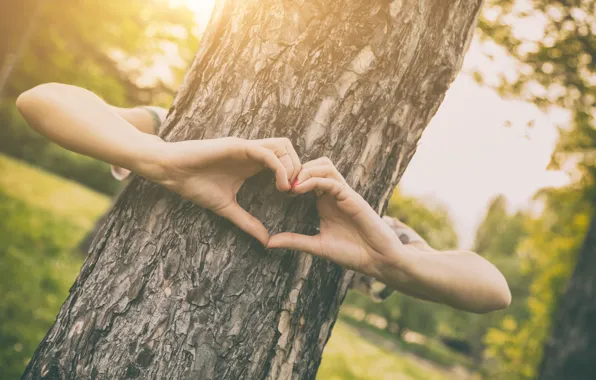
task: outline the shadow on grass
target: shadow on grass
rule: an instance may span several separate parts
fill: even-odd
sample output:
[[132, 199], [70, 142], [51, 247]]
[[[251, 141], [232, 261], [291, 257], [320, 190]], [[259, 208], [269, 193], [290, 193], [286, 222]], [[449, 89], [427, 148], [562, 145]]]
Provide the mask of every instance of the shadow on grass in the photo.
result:
[[475, 369], [470, 359], [449, 349], [439, 342], [429, 339], [428, 343], [424, 344], [406, 342], [402, 340], [397, 336], [385, 330], [376, 327], [347, 315], [340, 314], [340, 319], [348, 325], [356, 329], [356, 333], [362, 338], [376, 345], [388, 350], [393, 351], [409, 353], [447, 369], [451, 368], [455, 365], [460, 365], [472, 371], [476, 370]]

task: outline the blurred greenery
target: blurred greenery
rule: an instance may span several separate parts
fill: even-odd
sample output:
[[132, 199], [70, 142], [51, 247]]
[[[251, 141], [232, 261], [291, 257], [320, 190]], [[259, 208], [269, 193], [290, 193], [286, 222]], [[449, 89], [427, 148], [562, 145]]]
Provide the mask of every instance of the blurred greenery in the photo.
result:
[[[563, 290], [576, 262], [576, 255], [585, 235], [596, 198], [596, 132], [594, 118], [596, 114], [596, 22], [596, 0], [572, 1], [533, 0], [530, 7], [520, 6], [520, 2], [513, 0], [488, 0], [479, 26], [483, 37], [497, 43], [517, 60], [516, 76], [502, 75], [497, 88], [501, 95], [524, 99], [546, 110], [556, 107], [568, 110], [571, 116], [569, 125], [561, 126], [559, 139], [550, 164], [551, 168], [567, 170], [573, 180], [569, 186], [558, 189], [543, 189], [536, 194], [535, 202], [542, 205], [541, 213], [524, 222], [528, 236], [519, 243], [519, 271], [528, 283], [526, 297], [521, 298], [526, 305], [510, 309], [497, 327], [491, 328], [486, 336], [487, 354], [495, 364], [493, 377], [512, 379], [534, 379], [542, 356], [542, 348], [550, 331], [552, 318]], [[523, 23], [537, 25], [544, 23], [544, 34], [536, 39], [530, 39], [516, 32], [516, 26]]]
[[0, 154], [0, 217], [0, 313], [0, 380], [17, 379], [21, 374], [29, 358], [55, 319], [58, 311], [67, 296], [67, 292], [77, 275], [82, 262], [80, 256], [72, 253], [77, 243], [109, 203], [107, 198], [74, 183], [62, 180]]
[[[14, 107], [15, 98], [22, 92], [44, 82], [62, 82], [90, 89], [111, 104], [124, 107], [147, 104], [169, 106], [188, 63], [195, 54], [198, 40], [193, 14], [184, 7], [175, 7], [167, 0], [134, 0], [125, 2], [113, 0], [87, 0], [83, 1], [57, 0], [50, 2], [42, 1], [39, 15], [34, 20], [34, 9], [39, 0], [10, 1], [0, 0], [0, 67], [21, 45], [22, 55], [12, 71], [4, 89], [0, 89], [0, 152], [19, 158], [106, 194], [117, 194], [120, 185], [111, 180], [109, 166], [64, 150], [36, 134], [27, 126]], [[31, 36], [25, 40], [21, 38], [29, 22], [35, 23]]]
[[[358, 309], [363, 312], [361, 323], [371, 329], [379, 329], [373, 325], [371, 316], [378, 316], [386, 320], [385, 333], [390, 337], [401, 339], [404, 349], [426, 359], [445, 366], [457, 364], [480, 371], [490, 377], [498, 368], [498, 364], [493, 361], [486, 361], [487, 332], [504, 324], [510, 328], [512, 320], [527, 320], [529, 314], [527, 305], [531, 276], [523, 267], [523, 261], [519, 253], [519, 246], [529, 235], [529, 229], [533, 219], [524, 211], [509, 212], [506, 199], [502, 196], [497, 196], [489, 203], [486, 214], [477, 231], [473, 250], [488, 259], [498, 267], [505, 276], [512, 292], [513, 300], [509, 309], [487, 314], [473, 314], [398, 294], [393, 295], [385, 301], [378, 303], [356, 292], [349, 292], [344, 305]], [[457, 240], [447, 213], [440, 207], [428, 207], [419, 200], [402, 196], [397, 189], [390, 202], [387, 213], [406, 221], [436, 248], [443, 249], [453, 248]], [[407, 342], [402, 336], [410, 330], [423, 334], [428, 339], [422, 344]], [[453, 350], [459, 351], [462, 355], [457, 356]]]
[[455, 378], [446, 374], [442, 369], [420, 364], [409, 357], [404, 352], [383, 348], [383, 344], [378, 340], [374, 343], [360, 337], [355, 329], [351, 329], [348, 324], [339, 319], [334, 328], [330, 339], [326, 346], [321, 365], [317, 375], [317, 380], [392, 380], [396, 379], [411, 380], [446, 380]]

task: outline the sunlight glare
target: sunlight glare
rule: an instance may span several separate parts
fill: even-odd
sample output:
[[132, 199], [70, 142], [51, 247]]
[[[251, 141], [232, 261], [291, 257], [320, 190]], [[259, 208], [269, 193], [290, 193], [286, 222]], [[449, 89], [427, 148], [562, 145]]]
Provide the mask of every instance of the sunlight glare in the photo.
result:
[[195, 15], [199, 27], [203, 30], [208, 22], [214, 6], [216, 0], [170, 0], [174, 4], [183, 4], [187, 6]]

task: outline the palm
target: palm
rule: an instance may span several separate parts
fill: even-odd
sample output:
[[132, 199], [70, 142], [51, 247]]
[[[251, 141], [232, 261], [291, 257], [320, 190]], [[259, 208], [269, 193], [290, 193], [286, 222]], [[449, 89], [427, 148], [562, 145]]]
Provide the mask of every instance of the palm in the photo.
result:
[[184, 197], [230, 220], [240, 228], [252, 235], [264, 244], [268, 241], [269, 235], [262, 223], [240, 207], [236, 201], [236, 195], [245, 180], [267, 167], [275, 173], [277, 188], [282, 192], [290, 189], [289, 181], [300, 171], [300, 162], [289, 140], [283, 139], [246, 140], [235, 138], [223, 138], [211, 140], [192, 140], [173, 143], [162, 154], [167, 169], [152, 179]]
[[246, 160], [232, 159], [225, 160], [211, 160], [207, 163], [202, 163], [197, 167], [193, 167], [187, 164], [188, 176], [180, 183], [179, 194], [188, 199], [192, 200], [206, 208], [216, 211], [228, 206], [236, 201], [236, 195], [244, 182], [250, 177], [262, 170], [262, 166], [254, 162], [246, 162]]
[[389, 258], [394, 256], [396, 250], [403, 246], [393, 231], [370, 206], [364, 199], [351, 188], [329, 159], [321, 158], [304, 164], [297, 181], [293, 186], [293, 191], [297, 194], [303, 194], [314, 190], [317, 194], [317, 208], [320, 218], [320, 233], [315, 236], [309, 236], [286, 232], [272, 236], [267, 247], [276, 248], [288, 248], [307, 252], [324, 257], [345, 267], [376, 277], [379, 273], [379, 264], [387, 263]]
[[387, 252], [388, 247], [396, 243], [395, 236], [382, 220], [362, 198], [349, 197], [339, 201], [329, 195], [324, 195], [317, 200], [317, 208], [321, 219], [320, 226], [320, 241], [322, 254], [341, 265], [351, 269], [366, 271], [378, 257], [383, 255], [382, 252]]
[[360, 267], [368, 261], [370, 257], [367, 251], [363, 248], [361, 236], [351, 220], [337, 205], [336, 201], [330, 195], [324, 195], [317, 200], [317, 207], [320, 218], [320, 240], [322, 255], [331, 258], [333, 256], [340, 265], [353, 269]]

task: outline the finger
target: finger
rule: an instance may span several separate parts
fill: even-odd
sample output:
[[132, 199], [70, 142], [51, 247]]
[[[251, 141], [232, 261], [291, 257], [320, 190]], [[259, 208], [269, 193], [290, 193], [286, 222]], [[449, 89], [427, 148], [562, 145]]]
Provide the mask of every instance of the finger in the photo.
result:
[[296, 250], [310, 253], [319, 256], [323, 255], [322, 254], [319, 235], [314, 236], [310, 236], [293, 233], [289, 233], [282, 233], [271, 236], [267, 245], [267, 248], [280, 248]]
[[302, 168], [301, 161], [290, 140], [288, 140], [290, 139], [286, 140], [286, 148], [292, 162], [294, 171], [290, 179], [290, 183], [293, 183], [294, 181], [298, 176]]
[[288, 181], [291, 183], [295, 178], [300, 170], [301, 167], [299, 158], [296, 163], [297, 155], [289, 138], [269, 138], [262, 140], [253, 140], [259, 145], [272, 151], [280, 160], [286, 169], [288, 176]]
[[339, 200], [347, 198], [346, 192], [343, 191], [346, 189], [350, 189], [348, 185], [337, 180], [329, 178], [322, 178], [318, 177], [308, 179], [304, 182], [297, 185], [293, 187], [293, 191], [299, 194], [303, 194], [310, 191], [316, 191], [329, 194]]
[[269, 238], [269, 234], [267, 230], [261, 222], [241, 207], [236, 203], [232, 203], [218, 210], [214, 210], [215, 213], [229, 220], [239, 228], [255, 238], [265, 246], [267, 245]]
[[323, 156], [303, 164], [303, 168], [304, 168], [327, 165], [334, 165], [332, 161], [327, 157]]
[[334, 166], [325, 165], [303, 168], [299, 174], [297, 180], [293, 185], [294, 186], [307, 180], [307, 179], [320, 177], [323, 178], [331, 178], [341, 182], [345, 184], [345, 179], [341, 175]]
[[279, 191], [288, 191], [291, 187], [288, 178], [286, 169], [280, 160], [272, 151], [260, 146], [252, 146], [248, 151], [249, 157], [259, 162], [273, 171], [276, 177], [276, 186]]
[[295, 175], [296, 170], [294, 167], [291, 156], [286, 152], [285, 154], [279, 155], [276, 154], [284, 167], [286, 168], [288, 182], [291, 183]]

